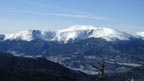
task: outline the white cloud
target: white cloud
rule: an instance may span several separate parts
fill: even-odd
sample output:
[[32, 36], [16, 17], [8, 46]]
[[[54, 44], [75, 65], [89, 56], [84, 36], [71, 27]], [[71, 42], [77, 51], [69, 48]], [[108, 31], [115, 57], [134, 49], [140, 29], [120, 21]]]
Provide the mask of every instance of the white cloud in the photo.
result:
[[[98, 16], [88, 13], [83, 13], [85, 12], [81, 13], [83, 12], [78, 13], [78, 12], [76, 13], [72, 12], [74, 13], [65, 13], [67, 12], [63, 13], [57, 13], [59, 12], [55, 13], [45, 12], [40, 12], [25, 10], [19, 10], [19, 13], [22, 14], [28, 14], [42, 16], [55, 16], [68, 17], [82, 19], [90, 19], [99, 20], [108, 21], [112, 21], [112, 19], [106, 17]], [[18, 13], [18, 12], [11, 9], [12, 11], [10, 12], [15, 13], [15, 12]]]
[[109, 21], [113, 21], [109, 18], [103, 17], [92, 15], [87, 15], [79, 14], [81, 15], [77, 14], [69, 14], [65, 13], [67, 14], [63, 13], [65, 14], [61, 13], [49, 13], [46, 15], [57, 16], [70, 17], [74, 18], [78, 18], [89, 19], [100, 20]]

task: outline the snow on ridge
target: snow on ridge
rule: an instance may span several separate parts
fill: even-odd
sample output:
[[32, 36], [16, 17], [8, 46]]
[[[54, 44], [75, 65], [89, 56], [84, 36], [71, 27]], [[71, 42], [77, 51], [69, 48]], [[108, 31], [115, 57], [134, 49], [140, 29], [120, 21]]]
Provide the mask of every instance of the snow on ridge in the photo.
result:
[[31, 31], [33, 30], [25, 30], [17, 33], [7, 34], [5, 36], [5, 40], [10, 39], [8, 40], [19, 39], [29, 41], [31, 41], [33, 39]]
[[102, 38], [108, 41], [113, 41], [114, 39], [123, 40], [128, 40], [130, 39], [128, 38], [133, 36], [125, 32], [121, 32], [121, 31], [109, 28], [101, 27], [94, 26], [90, 25], [75, 25], [73, 26], [72, 26], [68, 28], [60, 30], [52, 31], [48, 31], [32, 30], [27, 30], [16, 33], [8, 34], [5, 35], [5, 40], [21, 40], [30, 41], [34, 39], [39, 39], [49, 41], [57, 41], [66, 43], [70, 40], [74, 41], [75, 40], [81, 40], [94, 37], [95, 38]]
[[60, 30], [60, 32], [72, 31], [76, 31], [81, 30], [82, 31], [83, 30], [87, 30], [96, 29], [97, 27], [96, 26], [88, 25], [74, 25], [70, 27], [65, 29]]
[[51, 34], [54, 32], [52, 31], [47, 31], [33, 30], [23, 30], [25, 31], [21, 31], [17, 33], [7, 34], [5, 35], [5, 39], [3, 40], [19, 40], [30, 41], [34, 39], [48, 40], [50, 38], [48, 36], [50, 35], [47, 35], [48, 33]]
[[135, 34], [139, 36], [141, 37], [144, 37], [144, 32], [139, 32]]

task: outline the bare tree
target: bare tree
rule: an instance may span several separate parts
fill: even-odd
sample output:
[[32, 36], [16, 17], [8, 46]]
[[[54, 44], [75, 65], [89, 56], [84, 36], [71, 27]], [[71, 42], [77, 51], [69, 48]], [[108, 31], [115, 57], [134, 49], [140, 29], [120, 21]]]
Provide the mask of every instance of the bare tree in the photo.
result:
[[90, 65], [98, 70], [98, 81], [104, 81], [104, 77], [105, 69], [105, 63], [104, 58], [101, 62], [97, 62], [97, 65], [92, 64]]
[[126, 81], [134, 81], [134, 78], [132, 76], [131, 78]]

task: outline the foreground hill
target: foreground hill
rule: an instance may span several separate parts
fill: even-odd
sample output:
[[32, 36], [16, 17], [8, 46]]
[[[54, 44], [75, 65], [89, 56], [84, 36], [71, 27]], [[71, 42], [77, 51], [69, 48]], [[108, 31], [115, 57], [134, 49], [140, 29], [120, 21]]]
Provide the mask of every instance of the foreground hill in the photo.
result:
[[[83, 75], [82, 74], [78, 72], [75, 72], [60, 65], [56, 63], [40, 58], [32, 58], [16, 57], [9, 54], [0, 53], [0, 80], [3, 81], [78, 81], [77, 77], [76, 73], [77, 74], [79, 74], [79, 76]], [[79, 81], [83, 81], [80, 78], [83, 78], [81, 76], [79, 79], [79, 80]], [[89, 81], [85, 79], [84, 81], [86, 81]]]

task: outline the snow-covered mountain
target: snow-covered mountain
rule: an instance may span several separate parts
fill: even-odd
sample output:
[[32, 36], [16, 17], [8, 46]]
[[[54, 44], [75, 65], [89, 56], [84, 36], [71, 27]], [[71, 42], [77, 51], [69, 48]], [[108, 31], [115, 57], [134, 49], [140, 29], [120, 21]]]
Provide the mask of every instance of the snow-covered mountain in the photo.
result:
[[[1, 37], [5, 40], [1, 41], [0, 39], [0, 52], [5, 53], [12, 53], [12, 54], [17, 56], [32, 57], [40, 57], [45, 58], [52, 61], [57, 62], [67, 67], [75, 70], [79, 70], [86, 73], [91, 74], [96, 74], [97, 70], [88, 64], [90, 63], [94, 64], [101, 59], [105, 59], [107, 64], [107, 72], [120, 71], [124, 71], [128, 69], [130, 68], [128, 67], [138, 67], [144, 65], [144, 40], [141, 40], [143, 34], [139, 33], [132, 35], [134, 34], [128, 34], [128, 33], [113, 29], [104, 27], [99, 27], [87, 25], [75, 25], [73, 26], [65, 29], [53, 31], [30, 30], [21, 31], [21, 32], [3, 35]], [[12, 41], [4, 41], [6, 40], [14, 40]], [[124, 40], [125, 41], [118, 41], [120, 40]], [[50, 41], [55, 41], [53, 42], [48, 42]], [[40, 41], [40, 40], [44, 40], [45, 41]], [[79, 41], [77, 42], [74, 41]]]
[[5, 40], [19, 40], [30, 41], [34, 39], [38, 39], [48, 41], [57, 41], [67, 43], [69, 41], [74, 41], [90, 38], [102, 38], [108, 41], [112, 41], [117, 39], [120, 40], [130, 40], [128, 39], [135, 36], [128, 34], [128, 33], [113, 29], [102, 27], [93, 26], [89, 25], [75, 25], [73, 26], [65, 29], [53, 31], [48, 31], [32, 30], [27, 30], [16, 33], [8, 34], [5, 35]]

